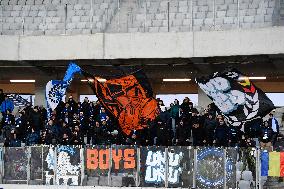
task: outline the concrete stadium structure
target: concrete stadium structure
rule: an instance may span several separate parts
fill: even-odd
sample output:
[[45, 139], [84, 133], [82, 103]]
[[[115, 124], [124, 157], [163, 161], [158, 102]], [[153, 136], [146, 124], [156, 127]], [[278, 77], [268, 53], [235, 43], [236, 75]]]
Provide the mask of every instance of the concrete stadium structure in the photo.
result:
[[[256, 76], [266, 75], [269, 79], [257, 83], [266, 92], [283, 92], [283, 72], [284, 32], [283, 28], [284, 2], [280, 0], [186, 0], [180, 1], [172, 0], [54, 0], [0, 0], [0, 7], [0, 72], [1, 88], [10, 93], [23, 93], [36, 94], [36, 104], [42, 104], [44, 97], [43, 93], [45, 84], [49, 79], [60, 78], [69, 60], [75, 60], [81, 65], [94, 67], [98, 75], [105, 76], [109, 71], [111, 65], [116, 67], [143, 66], [152, 82], [155, 94], [199, 93], [201, 106], [208, 104], [208, 100], [192, 80], [189, 84], [163, 83], [162, 78], [188, 77], [192, 78], [222, 70], [227, 67], [235, 67], [246, 73]], [[77, 80], [70, 91], [75, 96], [92, 93], [86, 86]], [[29, 78], [36, 78], [36, 84], [10, 84], [9, 79], [26, 79]]]
[[[69, 61], [74, 60], [81, 66], [98, 76], [109, 78], [113, 75], [118, 75], [134, 66], [143, 67], [150, 80], [155, 94], [198, 94], [199, 106], [206, 106], [210, 101], [204, 93], [199, 89], [194, 81], [195, 77], [211, 74], [216, 71], [221, 71], [229, 67], [234, 67], [251, 76], [267, 76], [266, 81], [255, 81], [256, 85], [266, 92], [284, 93], [284, 0], [278, 0], [0, 0], [0, 89], [7, 93], [35, 94], [35, 105], [44, 104], [45, 98], [44, 92], [47, 81], [54, 79], [62, 79]], [[77, 77], [67, 93], [78, 99], [81, 94], [92, 94], [91, 89]], [[162, 78], [192, 78], [189, 83], [171, 83], [163, 82]], [[35, 79], [36, 83], [10, 83], [10, 79]], [[276, 115], [281, 121], [283, 110], [279, 109]], [[15, 188], [15, 186], [5, 186], [3, 188]]]
[[242, 28], [253, 28], [279, 26], [284, 24], [284, 3], [280, 0], [1, 0], [0, 17], [1, 24], [0, 33], [4, 35], [24, 34], [27, 35], [47, 35], [70, 34], [90, 34], [104, 32], [181, 32], [211, 30], [224, 30]]
[[[48, 80], [60, 77], [69, 60], [75, 60], [83, 66], [91, 66], [96, 68], [96, 73], [103, 76], [108, 72], [107, 68], [111, 65], [127, 67], [133, 65], [143, 66], [152, 82], [156, 94], [201, 93], [193, 81], [188, 85], [172, 83], [162, 83], [161, 78], [188, 77], [192, 78], [222, 70], [227, 67], [235, 67], [246, 73], [256, 76], [264, 75], [269, 77], [266, 81], [258, 84], [267, 92], [283, 92], [283, 74], [284, 31], [282, 26], [284, 22], [284, 2], [280, 0], [187, 0], [180, 1], [174, 0], [63, 0], [0, 0], [0, 52], [1, 68], [0, 72], [1, 88], [10, 93], [23, 93], [36, 94], [36, 104], [41, 104], [44, 100], [44, 85]], [[88, 94], [92, 92], [85, 85], [75, 81], [73, 95], [77, 96], [81, 93]], [[36, 84], [10, 84], [9, 80], [13, 78], [19, 79], [36, 78]], [[208, 103], [204, 95], [200, 95], [201, 106]]]

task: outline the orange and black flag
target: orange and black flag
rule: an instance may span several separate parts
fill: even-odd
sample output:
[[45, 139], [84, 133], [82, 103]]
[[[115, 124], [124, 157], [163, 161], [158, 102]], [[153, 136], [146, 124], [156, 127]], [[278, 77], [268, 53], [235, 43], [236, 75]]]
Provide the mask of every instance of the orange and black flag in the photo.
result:
[[129, 75], [115, 79], [111, 79], [102, 84], [92, 75], [82, 70], [83, 75], [87, 78], [89, 84], [102, 105], [117, 119], [122, 130], [126, 135], [130, 135], [134, 130], [139, 130], [143, 129], [147, 127], [148, 123], [154, 120], [159, 114], [159, 110], [157, 101], [153, 98], [153, 94], [152, 89], [145, 74], [141, 70]]

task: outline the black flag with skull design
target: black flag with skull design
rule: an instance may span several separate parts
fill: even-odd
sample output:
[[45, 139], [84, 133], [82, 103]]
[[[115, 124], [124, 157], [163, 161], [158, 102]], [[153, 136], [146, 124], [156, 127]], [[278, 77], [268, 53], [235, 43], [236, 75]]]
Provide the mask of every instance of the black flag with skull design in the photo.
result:
[[262, 90], [258, 88], [245, 76], [237, 70], [234, 69], [229, 71], [223, 72], [217, 72], [210, 76], [205, 78], [196, 78], [196, 81], [199, 86], [215, 104], [229, 121], [229, 123], [235, 126], [239, 126], [246, 122], [257, 118], [266, 116], [270, 112], [275, 108], [273, 103], [266, 95]]

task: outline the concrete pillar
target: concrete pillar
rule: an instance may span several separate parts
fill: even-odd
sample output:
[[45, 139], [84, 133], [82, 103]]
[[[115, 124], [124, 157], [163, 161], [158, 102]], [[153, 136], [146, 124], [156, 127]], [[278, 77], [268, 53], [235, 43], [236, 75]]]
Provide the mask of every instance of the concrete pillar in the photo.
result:
[[198, 106], [201, 107], [205, 108], [208, 104], [212, 103], [212, 101], [203, 91], [203, 90], [198, 87]]
[[74, 100], [77, 102], [81, 101], [80, 100], [80, 94], [79, 90], [80, 86], [79, 85], [81, 84], [80, 81], [73, 80], [71, 84], [68, 88], [68, 89], [66, 93], [66, 100], [68, 100], [68, 97], [72, 95]]
[[36, 80], [35, 85], [35, 100], [34, 104], [35, 106], [44, 105], [42, 106], [46, 107], [45, 90], [45, 88], [48, 81], [46, 81]]

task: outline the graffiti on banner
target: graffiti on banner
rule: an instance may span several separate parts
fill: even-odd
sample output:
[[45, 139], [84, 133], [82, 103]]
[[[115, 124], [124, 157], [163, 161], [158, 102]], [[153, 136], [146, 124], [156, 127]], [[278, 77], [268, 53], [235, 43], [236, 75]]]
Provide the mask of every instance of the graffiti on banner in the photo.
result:
[[[80, 167], [80, 162], [79, 151], [74, 148], [70, 146], [61, 146], [57, 149], [57, 153], [55, 153], [54, 148], [49, 148], [49, 151], [45, 159], [46, 162], [48, 166], [48, 169], [53, 171], [53, 173], [56, 169], [56, 182], [54, 182], [58, 185], [79, 185]], [[52, 179], [54, 179], [54, 174], [50, 174], [49, 171], [45, 171], [46, 183], [50, 184]], [[72, 159], [76, 159], [74, 163], [72, 160]]]
[[[165, 168], [166, 164], [165, 159], [165, 152], [157, 151], [158, 152], [149, 151], [147, 155], [146, 164], [146, 169], [145, 182], [148, 183], [160, 183], [165, 181]], [[168, 153], [169, 161], [169, 169], [168, 182], [171, 183], [176, 184], [174, 183], [179, 183], [179, 177], [182, 171], [181, 167], [179, 165], [180, 162], [183, 157], [183, 153], [181, 152], [177, 154], [173, 153], [169, 152], [171, 153]]]
[[226, 173], [227, 179], [231, 177], [233, 168], [231, 160], [227, 159], [226, 166], [224, 166], [225, 156], [223, 149], [213, 148], [206, 148], [204, 149], [198, 149], [197, 160], [197, 170], [196, 172], [197, 186], [203, 188], [208, 188], [212, 187], [217, 188], [223, 188], [224, 182], [224, 171], [226, 171]]
[[173, 146], [168, 148], [168, 161], [169, 166], [168, 173], [168, 187], [173, 188], [181, 187], [182, 188], [191, 188], [193, 185], [193, 165], [194, 161], [193, 157], [193, 148], [189, 147]]
[[42, 178], [43, 164], [43, 151], [42, 147], [31, 147], [31, 176], [31, 180], [40, 180], [44, 178]]
[[139, 172], [142, 187], [164, 187], [165, 185], [165, 176], [166, 166], [165, 148], [163, 147], [158, 147], [150, 146], [148, 147], [143, 147], [140, 149], [141, 153], [140, 166], [140, 174]]
[[[161, 187], [165, 186], [166, 182], [166, 177], [167, 175], [168, 186], [181, 186], [182, 180], [183, 171], [189, 170], [181, 165], [188, 152], [181, 150], [171, 150], [166, 154], [165, 148], [161, 147], [145, 147], [141, 149], [141, 174], [140, 172], [141, 180], [141, 185], [145, 187], [150, 187], [154, 186], [157, 187]], [[168, 168], [166, 171], [166, 166], [168, 163]]]
[[27, 150], [24, 148], [6, 148], [5, 154], [4, 157], [4, 176], [6, 180], [16, 180], [20, 181], [27, 180], [27, 173], [28, 157]]

